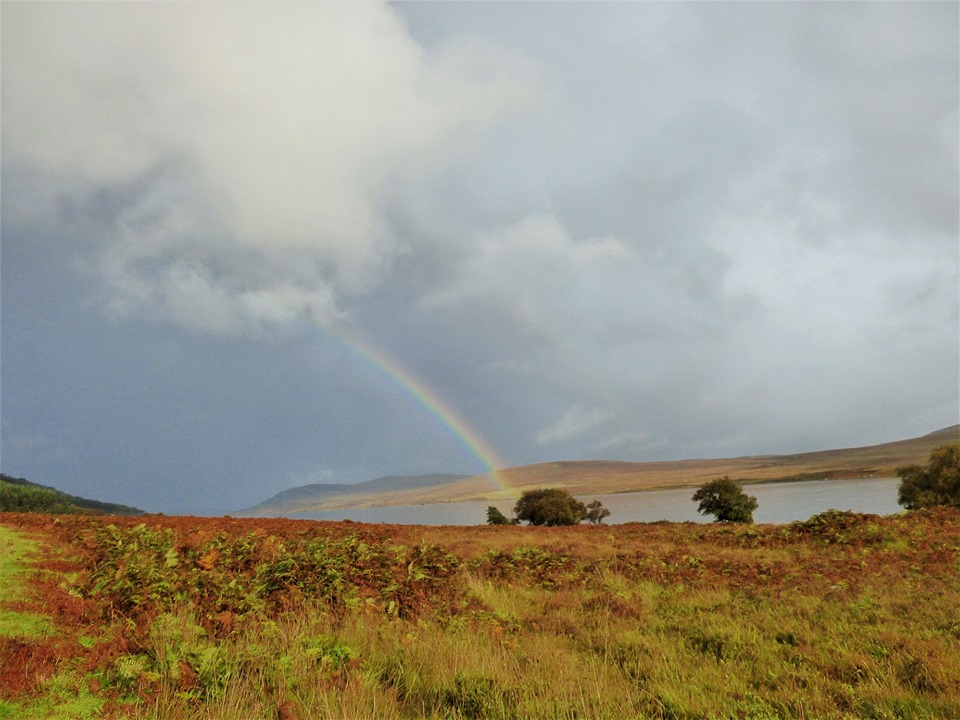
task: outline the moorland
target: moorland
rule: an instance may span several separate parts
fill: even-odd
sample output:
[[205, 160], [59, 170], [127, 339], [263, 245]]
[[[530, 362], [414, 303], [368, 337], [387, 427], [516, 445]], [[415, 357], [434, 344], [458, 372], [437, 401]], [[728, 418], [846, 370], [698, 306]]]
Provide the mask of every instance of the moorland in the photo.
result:
[[790, 525], [634, 524], [550, 528], [393, 526], [266, 519], [0, 514], [0, 718], [622, 718], [960, 718], [960, 510], [940, 508], [883, 517], [833, 511]]
[[743, 483], [877, 477], [893, 477], [897, 467], [925, 463], [933, 449], [943, 444], [960, 440], [960, 426], [954, 425], [920, 437], [875, 445], [787, 455], [759, 455], [743, 457], [652, 462], [582, 461], [558, 461], [499, 469], [496, 479], [487, 474], [476, 476], [430, 475], [414, 478], [387, 477], [354, 485], [345, 484], [307, 485], [283, 491], [254, 507], [234, 514], [255, 516], [288, 515], [334, 509], [465, 501], [515, 499], [525, 490], [536, 487], [562, 488], [574, 495], [593, 495], [633, 492], [674, 487], [694, 487], [723, 476], [730, 476]]

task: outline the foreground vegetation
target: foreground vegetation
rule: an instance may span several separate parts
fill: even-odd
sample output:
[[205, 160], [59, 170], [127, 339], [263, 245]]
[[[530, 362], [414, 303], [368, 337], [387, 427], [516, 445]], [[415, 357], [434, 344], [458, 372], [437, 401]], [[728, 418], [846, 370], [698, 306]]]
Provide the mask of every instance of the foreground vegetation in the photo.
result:
[[[788, 526], [659, 523], [551, 528], [507, 526], [442, 528], [276, 520], [0, 515], [0, 541], [47, 544], [28, 599], [1, 609], [44, 620], [37, 630], [0, 636], [0, 717], [274, 718], [960, 718], [960, 511], [942, 508], [882, 518], [834, 511]], [[22, 573], [0, 578], [7, 585], [22, 582]]]
[[925, 467], [916, 464], [897, 468], [897, 474], [901, 480], [898, 492], [898, 503], [911, 510], [928, 507], [945, 506], [960, 508], [960, 443], [949, 443], [936, 448], [931, 454], [930, 460]]

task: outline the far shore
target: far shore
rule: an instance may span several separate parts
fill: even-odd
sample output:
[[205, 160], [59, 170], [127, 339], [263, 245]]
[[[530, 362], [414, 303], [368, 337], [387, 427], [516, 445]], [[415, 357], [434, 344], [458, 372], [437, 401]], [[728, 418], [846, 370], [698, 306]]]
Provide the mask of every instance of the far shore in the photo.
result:
[[[277, 515], [281, 512], [285, 515], [327, 512], [352, 509], [363, 510], [381, 508], [423, 507], [433, 505], [452, 505], [474, 502], [502, 502], [519, 497], [519, 489], [515, 495], [510, 497], [487, 495], [430, 500], [426, 499], [415, 502], [389, 501], [381, 502], [346, 503], [340, 502], [319, 505], [297, 506], [276, 509]], [[854, 481], [880, 481], [896, 479], [891, 475], [854, 475], [848, 476], [832, 475], [828, 477], [793, 476], [765, 479], [745, 479], [740, 481], [744, 486], [786, 484], [810, 482]], [[630, 495], [661, 491], [698, 488], [701, 483], [683, 483], [651, 486], [639, 488], [617, 490], [599, 493], [577, 493], [577, 497], [591, 498], [613, 495]], [[274, 514], [234, 514], [238, 517], [272, 517]]]

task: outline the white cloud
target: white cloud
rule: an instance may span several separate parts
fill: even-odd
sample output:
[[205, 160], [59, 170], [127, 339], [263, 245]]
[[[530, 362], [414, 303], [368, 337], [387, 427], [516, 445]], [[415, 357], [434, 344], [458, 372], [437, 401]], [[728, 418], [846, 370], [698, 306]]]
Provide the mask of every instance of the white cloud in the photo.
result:
[[[527, 66], [517, 55], [495, 53], [477, 41], [450, 45], [430, 55], [417, 46], [393, 10], [380, 2], [297, 4], [192, 4], [26, 5], [4, 9], [4, 156], [13, 167], [45, 177], [51, 196], [68, 197], [108, 233], [101, 268], [114, 306], [133, 312], [168, 313], [169, 318], [200, 330], [229, 332], [310, 316], [322, 323], [339, 297], [368, 292], [403, 246], [383, 218], [382, 203], [390, 184], [441, 168], [492, 124], [524, 105], [532, 95]], [[116, 198], [113, 211], [101, 208], [103, 198]]]
[[443, 287], [423, 297], [422, 306], [426, 311], [439, 312], [471, 303], [492, 307], [512, 319], [514, 327], [546, 343], [579, 345], [581, 351], [593, 353], [644, 337], [660, 335], [684, 336], [701, 332], [727, 316], [726, 298], [714, 297], [722, 285], [722, 273], [711, 274], [701, 268], [712, 255], [708, 250], [696, 258], [679, 260], [661, 248], [639, 249], [615, 237], [576, 238], [552, 215], [532, 215], [498, 231], [481, 235]]

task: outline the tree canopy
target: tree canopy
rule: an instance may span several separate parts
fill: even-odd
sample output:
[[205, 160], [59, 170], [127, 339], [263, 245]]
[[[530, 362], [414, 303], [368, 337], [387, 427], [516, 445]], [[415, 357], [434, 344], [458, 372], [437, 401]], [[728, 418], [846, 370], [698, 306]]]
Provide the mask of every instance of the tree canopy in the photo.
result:
[[15, 512], [28, 512], [62, 514], [95, 513], [122, 515], [142, 515], [143, 511], [136, 508], [118, 504], [97, 501], [66, 494], [51, 487], [37, 484], [24, 479], [0, 474], [0, 511]]
[[532, 525], [547, 526], [576, 525], [587, 517], [587, 510], [585, 505], [571, 496], [569, 492], [558, 488], [539, 488], [525, 491], [515, 505], [514, 512], [518, 520], [528, 522]]
[[909, 510], [942, 505], [960, 508], [960, 443], [950, 443], [938, 447], [932, 451], [927, 467], [912, 465], [897, 468], [896, 472], [901, 480], [898, 492], [898, 503]]
[[602, 523], [603, 519], [610, 516], [610, 511], [602, 505], [602, 504], [599, 500], [595, 500], [586, 505], [586, 512], [585, 519], [594, 525]]
[[486, 522], [491, 525], [507, 525], [516, 524], [516, 522], [509, 519], [495, 506], [488, 506], [486, 514], [487, 519]]
[[740, 484], [728, 476], [723, 477], [704, 484], [693, 494], [692, 501], [699, 502], [698, 513], [705, 515], [714, 515], [717, 522], [753, 523], [752, 513], [757, 507], [757, 499], [743, 492]]

